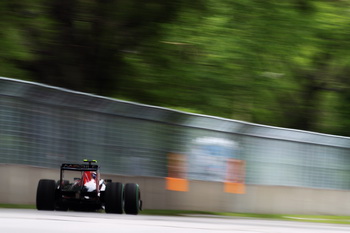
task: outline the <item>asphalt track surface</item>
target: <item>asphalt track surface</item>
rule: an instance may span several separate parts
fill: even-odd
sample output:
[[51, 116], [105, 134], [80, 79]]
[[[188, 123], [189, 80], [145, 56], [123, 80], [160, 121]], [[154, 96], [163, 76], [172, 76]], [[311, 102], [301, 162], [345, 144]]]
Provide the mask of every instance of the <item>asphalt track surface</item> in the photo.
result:
[[62, 233], [78, 233], [76, 232], [89, 233], [103, 232], [142, 233], [148, 232], [157, 233], [195, 233], [199, 232], [208, 233], [219, 233], [223, 232], [238, 233], [335, 233], [350, 232], [350, 225], [345, 225], [286, 221], [232, 218], [222, 218], [211, 216], [196, 216], [178, 217], [156, 216], [139, 215], [135, 216], [127, 215], [119, 215], [100, 213], [72, 212], [46, 211], [11, 209], [0, 209], [0, 233]]

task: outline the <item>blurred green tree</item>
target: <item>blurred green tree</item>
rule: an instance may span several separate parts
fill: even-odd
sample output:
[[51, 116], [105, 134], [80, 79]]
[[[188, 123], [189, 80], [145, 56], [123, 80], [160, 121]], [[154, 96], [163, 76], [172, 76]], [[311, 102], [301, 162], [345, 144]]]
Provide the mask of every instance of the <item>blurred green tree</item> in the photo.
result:
[[[175, 23], [162, 24], [165, 35], [158, 44], [146, 44], [138, 54], [129, 55], [129, 64], [134, 64], [135, 70], [139, 70], [139, 74], [130, 85], [132, 99], [159, 105], [192, 109], [197, 112], [266, 124], [300, 129], [331, 133], [343, 128], [343, 135], [348, 131], [337, 123], [340, 117], [336, 99], [342, 99], [342, 93], [349, 85], [338, 78], [345, 75], [348, 65], [350, 47], [348, 42], [350, 35], [347, 31], [350, 21], [347, 12], [350, 5], [346, 2], [322, 1], [238, 1], [227, 0], [225, 1], [207, 1], [206, 10], [201, 14], [188, 10], [183, 10]], [[141, 86], [146, 88], [138, 89], [137, 82]]]
[[185, 1], [181, 0], [168, 1], [154, 0], [147, 1], [125, 0], [41, 0], [36, 0], [29, 2], [16, 1], [17, 7], [16, 12], [29, 12], [28, 17], [22, 25], [18, 25], [25, 35], [34, 58], [30, 60], [21, 60], [21, 67], [31, 72], [32, 76], [39, 82], [102, 95], [111, 95], [118, 92], [123, 75], [128, 72], [128, 65], [123, 58], [125, 54], [137, 52], [135, 47], [144, 42], [158, 37], [160, 23], [173, 20]]
[[21, 28], [26, 16], [25, 14], [20, 14], [18, 10], [18, 6], [16, 1], [5, 0], [0, 2], [0, 29], [1, 27], [0, 36], [0, 76], [11, 77], [15, 77], [21, 79], [28, 79], [30, 73], [18, 66], [18, 62], [21, 61], [26, 62], [30, 61], [34, 58], [33, 54], [29, 50], [25, 40], [25, 36]]
[[16, 0], [7, 0], [0, 3], [0, 23], [3, 29], [1, 34], [0, 75], [28, 79], [76, 90], [201, 113], [264, 124], [330, 133], [349, 135], [347, 128], [350, 124], [347, 110], [350, 103], [348, 73], [350, 69], [350, 17], [348, 13], [350, 5], [347, 1], [299, 0], [273, 1], [247, 0], [198, 0], [189, 2], [184, 0], [165, 1], [159, 0], [142, 1], [130, 0], [36, 0], [28, 2]]

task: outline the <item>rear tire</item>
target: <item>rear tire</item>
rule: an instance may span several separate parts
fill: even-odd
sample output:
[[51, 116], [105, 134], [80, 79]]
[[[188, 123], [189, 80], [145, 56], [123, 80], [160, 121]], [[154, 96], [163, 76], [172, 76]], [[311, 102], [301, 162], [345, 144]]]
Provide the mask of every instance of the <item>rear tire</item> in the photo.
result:
[[110, 183], [107, 183], [106, 189], [105, 192], [105, 198], [104, 196], [105, 202], [105, 211], [106, 213], [110, 213], [123, 214], [123, 203], [124, 199], [123, 194], [124, 192], [122, 183], [114, 182]]
[[54, 210], [55, 208], [55, 197], [56, 183], [54, 180], [40, 179], [38, 185], [37, 189], [36, 202], [36, 206], [38, 210]]
[[125, 204], [124, 209], [126, 214], [128, 214], [137, 215], [139, 212], [141, 208], [141, 198], [139, 186], [138, 184], [130, 183], [129, 183], [125, 185]]

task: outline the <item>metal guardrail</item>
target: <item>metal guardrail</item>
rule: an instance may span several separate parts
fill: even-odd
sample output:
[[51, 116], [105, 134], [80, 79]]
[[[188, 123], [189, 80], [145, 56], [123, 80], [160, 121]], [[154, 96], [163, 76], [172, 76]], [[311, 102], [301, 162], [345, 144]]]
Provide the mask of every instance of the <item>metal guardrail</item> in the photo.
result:
[[0, 155], [1, 163], [25, 164], [44, 167], [57, 168], [64, 162], [72, 163], [79, 162], [86, 157], [98, 160], [104, 172], [115, 174], [166, 177], [168, 173], [168, 154], [179, 154], [186, 160], [184, 170], [188, 179], [224, 181], [227, 174], [227, 160], [232, 159], [246, 160], [245, 182], [250, 184], [297, 186], [338, 189], [350, 189], [350, 138], [261, 125], [215, 117], [189, 113], [93, 95], [35, 83], [0, 77]]

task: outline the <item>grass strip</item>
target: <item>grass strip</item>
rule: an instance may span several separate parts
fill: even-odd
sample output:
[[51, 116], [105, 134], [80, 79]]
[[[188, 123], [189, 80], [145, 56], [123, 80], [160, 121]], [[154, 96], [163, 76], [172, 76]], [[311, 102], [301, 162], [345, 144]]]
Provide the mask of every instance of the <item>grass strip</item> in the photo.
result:
[[[323, 223], [340, 224], [350, 224], [350, 216], [345, 216], [323, 215], [291, 215], [269, 214], [242, 213], [213, 212], [207, 211], [199, 211], [177, 210], [144, 210], [139, 214], [146, 215], [174, 216], [197, 217], [220, 217], [243, 218], [251, 218], [262, 219], [281, 220], [293, 221], [312, 222]], [[0, 208], [5, 208], [28, 209], [36, 209], [35, 205], [11, 204], [0, 204]]]
[[207, 217], [216, 217], [220, 216], [224, 217], [241, 218], [253, 218], [260, 219], [283, 220], [292, 221], [313, 222], [321, 223], [344, 224], [350, 224], [350, 216], [344, 216], [322, 215], [292, 215], [270, 214], [266, 214], [244, 213], [234, 213], [218, 212], [196, 211], [167, 210], [146, 210], [141, 213], [147, 215], [183, 216], [196, 217], [198, 216]]
[[35, 205], [31, 205], [19, 204], [0, 204], [0, 208], [9, 208], [24, 209], [34, 209], [36, 208]]

